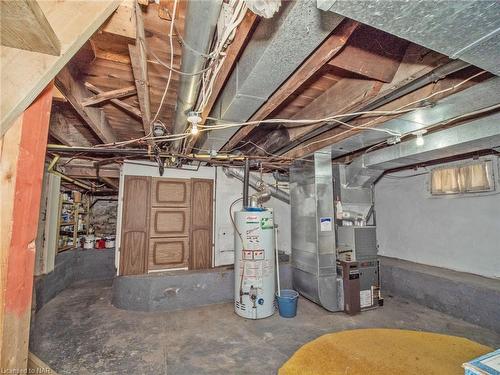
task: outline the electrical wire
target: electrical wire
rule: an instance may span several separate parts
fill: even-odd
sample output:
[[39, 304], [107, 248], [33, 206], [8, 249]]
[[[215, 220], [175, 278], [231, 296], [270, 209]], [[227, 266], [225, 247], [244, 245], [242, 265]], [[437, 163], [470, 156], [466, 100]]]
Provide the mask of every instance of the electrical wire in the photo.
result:
[[[449, 87], [449, 88], [438, 91], [423, 98], [418, 99], [412, 102], [398, 108], [394, 111], [400, 111], [409, 106], [422, 102], [431, 98], [435, 96], [449, 91], [454, 90], [469, 81], [487, 72], [486, 71], [482, 71], [469, 77], [455, 85]], [[322, 143], [333, 140], [339, 137], [353, 131], [350, 129], [345, 131], [326, 138], [317, 140], [306, 144], [299, 147], [295, 149], [295, 152], [299, 151], [303, 149], [308, 148], [315, 144]], [[358, 127], [364, 129], [368, 126], [382, 117], [382, 116], [363, 124]], [[412, 111], [420, 107], [415, 107], [408, 110]]]

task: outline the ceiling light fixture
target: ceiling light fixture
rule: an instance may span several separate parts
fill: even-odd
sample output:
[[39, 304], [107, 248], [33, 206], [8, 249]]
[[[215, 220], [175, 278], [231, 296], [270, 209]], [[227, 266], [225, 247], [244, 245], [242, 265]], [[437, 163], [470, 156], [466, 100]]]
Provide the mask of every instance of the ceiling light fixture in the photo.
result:
[[417, 146], [421, 146], [425, 144], [424, 143], [423, 135], [427, 133], [427, 131], [426, 129], [422, 129], [414, 132], [411, 134], [416, 136], [416, 144]]
[[198, 125], [201, 121], [202, 120], [198, 113], [194, 111], [190, 111], [188, 114], [187, 120], [191, 125], [191, 131], [190, 131], [192, 135], [197, 135], [199, 131], [198, 126]]

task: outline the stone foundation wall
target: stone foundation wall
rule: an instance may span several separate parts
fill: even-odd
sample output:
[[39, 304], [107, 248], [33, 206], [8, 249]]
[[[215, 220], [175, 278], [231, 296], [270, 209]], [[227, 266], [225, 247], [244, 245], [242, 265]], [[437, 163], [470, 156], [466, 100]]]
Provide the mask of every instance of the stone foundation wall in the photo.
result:
[[[116, 231], [117, 219], [117, 213], [118, 201], [116, 200], [111, 201], [105, 200], [100, 200], [92, 207], [91, 211], [90, 220], [90, 224], [94, 227], [95, 235], [98, 236], [115, 235]], [[112, 196], [108, 197], [97, 197], [93, 199], [117, 199], [117, 196]]]

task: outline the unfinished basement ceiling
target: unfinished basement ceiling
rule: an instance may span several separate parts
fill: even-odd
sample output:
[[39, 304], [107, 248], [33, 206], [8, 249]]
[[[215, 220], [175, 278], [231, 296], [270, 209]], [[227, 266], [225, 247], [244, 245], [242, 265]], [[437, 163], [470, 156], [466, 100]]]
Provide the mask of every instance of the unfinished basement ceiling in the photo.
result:
[[[128, 45], [136, 45], [135, 9], [133, 1], [125, 1], [116, 12], [89, 40], [68, 64], [74, 69], [75, 78], [79, 85], [84, 85], [88, 97], [98, 93], [135, 87], [136, 84]], [[169, 62], [170, 50], [168, 38], [170, 23], [169, 19], [172, 12], [172, 1], [159, 5], [154, 3], [140, 8], [144, 26], [145, 40], [147, 47], [153, 53], [148, 53], [147, 64], [151, 111], [154, 116], [158, 109], [169, 71], [156, 60], [156, 56], [164, 62]], [[118, 142], [145, 136], [137, 91], [131, 93], [117, 99], [133, 110], [125, 109], [120, 105], [108, 100], [89, 107], [101, 109]], [[169, 91], [160, 112], [159, 119], [168, 127], [172, 126], [176, 103], [179, 75], [173, 71]], [[69, 133], [80, 133], [78, 127], [73, 128], [71, 119], [78, 116], [77, 110], [70, 111], [67, 106], [51, 128], [51, 134], [57, 128]], [[85, 145], [103, 143], [94, 134], [90, 136], [86, 133], [82, 135], [82, 142], [78, 142], [78, 137], [69, 137], [64, 141], [68, 145]], [[175, 33], [183, 33], [186, 5], [186, 1], [179, 1], [177, 9]], [[174, 68], [180, 70], [181, 48], [178, 36], [174, 36]], [[59, 106], [53, 108], [58, 112]], [[95, 91], [94, 87], [100, 90]]]
[[[380, 2], [379, 17], [355, 14], [358, 9], [348, 1], [298, 2], [284, 2], [272, 19], [259, 17], [249, 11], [237, 29], [204, 111], [201, 124], [208, 126], [253, 121], [250, 125], [211, 129], [187, 137], [175, 153], [181, 163], [190, 163], [197, 155], [216, 154], [238, 160], [237, 154], [259, 159], [271, 168], [288, 168], [294, 159], [305, 157], [318, 150], [329, 147], [333, 158], [349, 162], [375, 144], [380, 148], [388, 146], [383, 144], [390, 137], [383, 129], [403, 133], [440, 123], [462, 115], [471, 121], [498, 112], [499, 88], [490, 81], [496, 71], [488, 61], [496, 56], [486, 47], [477, 61], [470, 58], [464, 48], [475, 41], [490, 43], [497, 39], [497, 4], [486, 2], [487, 12], [466, 4], [453, 6], [450, 2], [405, 4], [403, 18], [408, 20], [411, 13], [417, 20], [420, 13], [433, 14], [433, 27], [426, 27], [443, 37], [434, 39], [422, 32], [411, 38], [398, 28], [399, 22], [388, 22], [392, 2]], [[170, 71], [156, 60], [168, 63], [170, 56], [169, 31], [174, 2], [168, 1], [138, 7], [133, 0], [122, 4], [111, 18], [92, 37], [56, 79], [56, 85], [64, 92], [64, 77], [68, 70], [76, 85], [84, 88], [78, 100], [63, 92], [63, 98], [55, 101], [50, 130], [51, 139], [69, 146], [78, 146], [85, 156], [93, 156], [92, 151], [84, 148], [102, 143], [119, 142], [144, 137], [150, 130], [144, 109], [144, 85], [149, 88], [151, 118], [156, 113]], [[198, 12], [188, 13], [187, 1], [179, 1], [174, 30], [174, 69], [181, 69], [182, 54], [190, 49], [190, 40], [182, 41], [196, 34]], [[178, 134], [189, 130], [185, 109], [178, 109], [179, 74], [174, 72], [159, 118], [169, 131]], [[136, 25], [136, 9], [144, 26], [145, 53], [147, 62], [147, 83], [140, 78], [130, 59], [140, 42], [140, 22]], [[465, 22], [467, 8], [477, 16], [486, 15], [484, 28]], [[168, 142], [160, 143], [159, 154], [165, 161], [173, 148]], [[458, 17], [438, 23], [448, 6]], [[114, 95], [90, 104], [81, 105], [100, 93]], [[147, 153], [147, 143], [140, 141], [127, 144], [128, 148], [140, 148]], [[102, 150], [94, 155], [98, 158], [117, 156], [111, 149], [105, 154]], [[375, 110], [388, 112], [375, 118], [371, 114], [356, 113]], [[449, 32], [458, 33], [459, 27], [462, 33], [443, 45]], [[452, 59], [462, 51], [464, 60]], [[446, 127], [464, 124], [466, 120], [461, 120]], [[475, 92], [473, 101], [467, 99], [469, 93]], [[192, 29], [190, 33], [184, 32], [187, 24]], [[373, 126], [383, 131], [369, 131]], [[340, 121], [325, 120], [333, 116]], [[409, 24], [412, 31], [418, 25]], [[121, 150], [122, 160], [127, 150]]]

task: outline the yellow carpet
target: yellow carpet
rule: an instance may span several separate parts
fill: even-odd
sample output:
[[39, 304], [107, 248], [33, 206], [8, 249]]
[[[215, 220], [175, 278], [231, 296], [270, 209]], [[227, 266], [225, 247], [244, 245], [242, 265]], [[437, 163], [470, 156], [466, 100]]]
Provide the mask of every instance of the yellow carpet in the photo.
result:
[[327, 375], [406, 374], [433, 375], [464, 374], [461, 364], [470, 360], [492, 351], [494, 349], [463, 338], [425, 332], [391, 329], [360, 329], [358, 330], [344, 331], [325, 335], [301, 347], [279, 370], [279, 375]]

